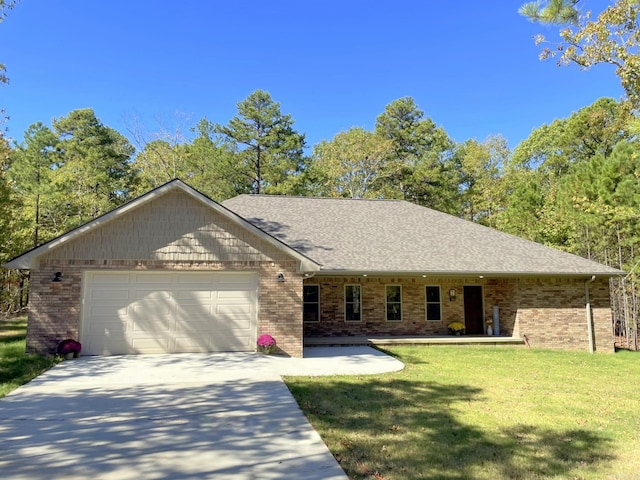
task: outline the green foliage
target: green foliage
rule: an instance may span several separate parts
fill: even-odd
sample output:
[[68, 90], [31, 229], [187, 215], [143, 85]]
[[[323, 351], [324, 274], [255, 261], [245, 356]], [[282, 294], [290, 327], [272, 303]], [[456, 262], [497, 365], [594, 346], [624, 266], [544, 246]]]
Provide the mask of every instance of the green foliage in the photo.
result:
[[41, 243], [41, 237], [50, 238], [57, 234], [55, 224], [58, 205], [52, 202], [54, 195], [53, 184], [54, 170], [60, 167], [60, 160], [59, 153], [56, 149], [58, 139], [49, 128], [39, 122], [30, 126], [24, 134], [24, 141], [16, 147], [10, 155], [11, 162], [8, 174], [13, 186], [13, 193], [16, 222], [13, 226], [14, 234], [21, 238], [21, 243], [35, 247]]
[[376, 198], [380, 196], [380, 188], [393, 173], [394, 166], [391, 160], [391, 142], [361, 128], [352, 128], [347, 131], [338, 133], [331, 141], [324, 141], [315, 147], [311, 171], [319, 181], [319, 193], [323, 196], [357, 198]]
[[23, 141], [10, 152], [6, 172], [10, 187], [9, 207], [11, 211], [11, 242], [3, 245], [3, 256], [10, 257], [45, 242], [58, 235], [114, 208], [130, 198], [137, 181], [137, 176], [131, 168], [130, 158], [134, 151], [127, 139], [114, 130], [101, 124], [91, 109], [73, 111], [66, 117], [53, 121], [53, 131], [39, 122], [30, 126], [25, 133]]
[[534, 130], [529, 137], [519, 144], [513, 152], [512, 165], [520, 168], [537, 169], [545, 174], [556, 177], [566, 174], [571, 164], [588, 160], [595, 155], [609, 155], [618, 142], [631, 137], [630, 128], [631, 116], [627, 106], [609, 98], [602, 98], [572, 114], [566, 119], [556, 120], [549, 125], [544, 125]]
[[11, 150], [4, 137], [0, 136], [0, 245], [6, 246], [0, 250], [0, 262], [8, 260], [6, 245], [10, 242], [12, 236], [11, 225], [14, 213], [11, 202], [11, 192], [7, 175], [7, 171], [9, 163], [9, 155]]
[[0, 397], [31, 380], [60, 361], [60, 358], [25, 354], [26, 317], [11, 319], [0, 319]]
[[620, 268], [630, 268], [636, 261], [635, 247], [640, 241], [639, 215], [640, 207], [640, 145], [635, 142], [624, 141], [617, 144], [610, 156], [595, 156], [589, 162], [574, 166], [572, 173], [561, 180], [562, 203], [569, 213], [577, 242], [575, 252], [601, 262], [615, 265]]
[[519, 13], [533, 21], [552, 24], [565, 23], [574, 24], [578, 22], [579, 16], [579, 12], [575, 6], [580, 0], [549, 0], [544, 4], [540, 1], [535, 1], [526, 3], [519, 9]]
[[281, 113], [279, 103], [273, 101], [269, 93], [261, 90], [256, 90], [245, 99], [237, 104], [238, 114], [232, 118], [226, 126], [216, 125], [215, 132], [221, 134], [226, 142], [233, 145], [236, 157], [234, 169], [236, 173], [241, 175], [251, 182], [253, 193], [286, 193], [295, 188], [296, 176], [306, 168], [303, 153], [305, 145], [304, 135], [294, 130], [292, 117]]
[[[595, 178], [584, 178], [595, 158], [609, 158], [617, 144], [628, 141], [633, 137], [630, 126], [631, 116], [627, 106], [611, 99], [603, 98], [564, 119], [558, 120], [534, 130], [531, 135], [517, 146], [506, 166], [502, 181], [505, 186], [503, 207], [493, 219], [494, 225], [503, 230], [542, 243], [590, 257], [591, 250], [586, 239], [587, 225], [583, 210], [575, 207], [572, 199], [579, 193], [569, 194], [570, 185], [584, 185], [586, 189], [593, 182], [598, 182]], [[594, 232], [590, 230], [589, 235], [593, 236]]]
[[59, 194], [65, 197], [68, 202], [65, 209], [69, 218], [75, 218], [77, 226], [116, 207], [130, 198], [137, 180], [131, 168], [131, 158], [135, 150], [128, 140], [118, 132], [102, 124], [91, 108], [72, 111], [67, 117], [53, 120], [53, 128], [58, 140], [56, 147], [60, 154], [60, 167], [55, 169], [55, 182]]
[[411, 97], [404, 97], [390, 103], [376, 119], [375, 134], [390, 141], [393, 154], [391, 166], [384, 195], [393, 198], [399, 197], [425, 206], [452, 213], [456, 211], [456, 196], [458, 188], [456, 181], [456, 166], [452, 158], [454, 143], [448, 136], [443, 128], [439, 127], [429, 118], [424, 118], [424, 112], [419, 109]]
[[[524, 4], [518, 12], [533, 21], [560, 25], [560, 41], [555, 48], [544, 47], [540, 55], [542, 59], [557, 57], [559, 65], [576, 64], [585, 70], [595, 65], [604, 64], [613, 65], [629, 100], [634, 108], [640, 107], [640, 27], [639, 23], [640, 3], [636, 0], [618, 0], [603, 10], [594, 21], [590, 12], [579, 9], [579, 0], [551, 0], [544, 2], [537, 1]], [[547, 41], [544, 36], [538, 35], [535, 43], [539, 44]]]
[[458, 216], [481, 223], [490, 222], [492, 215], [500, 209], [504, 202], [501, 175], [503, 167], [509, 156], [510, 152], [505, 139], [501, 137], [491, 137], [481, 143], [474, 140], [468, 140], [456, 147], [454, 159], [458, 175], [459, 195], [458, 203], [459, 207]]
[[458, 190], [456, 167], [453, 157], [453, 143], [442, 128], [436, 126], [432, 120], [424, 117], [424, 112], [418, 109], [412, 98], [406, 97], [394, 101], [385, 107], [384, 112], [377, 117], [374, 131], [370, 132], [358, 127], [339, 133], [330, 141], [324, 141], [314, 147], [313, 162], [305, 176], [312, 184], [310, 189], [314, 194], [358, 198], [396, 198], [405, 199], [445, 211], [456, 211], [456, 198]]

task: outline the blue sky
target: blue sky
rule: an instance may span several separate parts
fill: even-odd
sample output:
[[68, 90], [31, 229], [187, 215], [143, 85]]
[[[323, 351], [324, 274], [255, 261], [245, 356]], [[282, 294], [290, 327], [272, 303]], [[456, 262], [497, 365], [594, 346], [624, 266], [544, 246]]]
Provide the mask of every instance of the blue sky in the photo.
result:
[[[620, 98], [622, 91], [612, 68], [598, 67], [584, 73], [573, 67], [558, 68], [554, 61], [540, 62], [532, 37], [540, 32], [553, 36], [556, 30], [529, 23], [516, 13], [523, 0], [447, 2], [397, 0], [393, 2], [359, 1], [214, 1], [114, 0], [107, 2], [80, 0], [22, 0], [0, 26], [0, 61], [7, 66], [10, 84], [0, 89], [0, 107], [7, 109], [9, 136], [21, 141], [25, 128], [39, 120], [50, 126], [53, 117], [59, 118], [78, 108], [91, 107], [105, 124], [125, 134], [136, 116], [148, 133], [164, 128], [171, 131], [180, 123], [193, 126], [201, 117], [224, 124], [236, 113], [236, 104], [257, 89], [267, 90], [295, 120], [295, 129], [306, 134], [309, 147], [355, 125], [372, 129], [376, 118], [392, 100], [411, 95], [422, 110], [457, 141], [502, 134], [513, 148], [536, 127], [564, 117], [604, 96]], [[606, 1], [582, 0], [596, 12]]]

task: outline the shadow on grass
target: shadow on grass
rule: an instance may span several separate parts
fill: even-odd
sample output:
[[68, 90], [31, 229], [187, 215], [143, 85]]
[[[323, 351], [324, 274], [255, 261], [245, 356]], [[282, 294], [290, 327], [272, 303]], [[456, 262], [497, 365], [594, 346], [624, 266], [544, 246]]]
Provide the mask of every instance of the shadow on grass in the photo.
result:
[[319, 382], [299, 378], [286, 381], [302, 409], [317, 429], [351, 479], [388, 478], [400, 479], [419, 478], [439, 479], [572, 477], [579, 469], [595, 470], [612, 460], [610, 440], [595, 432], [581, 429], [559, 430], [519, 424], [503, 428], [482, 428], [460, 421], [470, 404], [482, 401], [482, 390], [464, 385], [449, 385], [384, 378], [368, 379], [360, 377], [357, 383], [334, 380]]
[[8, 335], [0, 336], [0, 344], [7, 344], [15, 342], [24, 342], [26, 339], [26, 334], [10, 334], [12, 335]]

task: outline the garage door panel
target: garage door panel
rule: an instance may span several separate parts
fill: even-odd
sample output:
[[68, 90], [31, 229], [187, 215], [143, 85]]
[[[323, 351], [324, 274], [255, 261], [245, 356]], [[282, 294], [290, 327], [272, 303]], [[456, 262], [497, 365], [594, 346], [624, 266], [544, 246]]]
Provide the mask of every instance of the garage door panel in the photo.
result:
[[103, 334], [102, 337], [97, 336], [93, 337], [89, 343], [83, 343], [83, 351], [88, 348], [93, 354], [100, 355], [115, 355], [131, 353], [125, 341], [125, 336], [121, 332], [119, 333], [108, 332], [107, 334]]
[[213, 276], [208, 274], [203, 274], [199, 272], [181, 272], [179, 276], [176, 279], [176, 283], [182, 285], [190, 284], [193, 285], [206, 285], [210, 286], [215, 283], [217, 279]]
[[162, 338], [154, 337], [152, 338], [134, 338], [130, 341], [132, 352], [130, 353], [148, 353], [146, 354], [172, 353], [170, 346], [170, 338]]
[[218, 304], [215, 309], [215, 313], [217, 317], [221, 318], [238, 317], [252, 317], [252, 309], [250, 305], [242, 304]]
[[183, 335], [187, 333], [194, 335], [209, 336], [212, 331], [211, 324], [211, 318], [204, 318], [197, 319], [182, 319], [175, 322], [174, 331], [178, 334]]
[[131, 298], [138, 302], [150, 301], [154, 302], [163, 301], [167, 302], [171, 302], [172, 298], [172, 294], [171, 291], [159, 291], [146, 288], [144, 289], [138, 288], [133, 289], [134, 294]]
[[92, 279], [92, 283], [97, 286], [124, 285], [129, 284], [130, 280], [131, 274], [126, 272], [100, 272], [100, 275], [94, 275]]
[[172, 279], [170, 275], [164, 272], [152, 273], [146, 272], [144, 273], [136, 273], [132, 274], [133, 278], [133, 283], [139, 285], [149, 284], [158, 285], [172, 285]]
[[180, 305], [177, 317], [183, 319], [187, 320], [191, 318], [202, 318], [211, 319], [213, 310], [214, 310], [212, 305]]
[[118, 288], [102, 287], [101, 289], [97, 289], [92, 292], [90, 299], [93, 302], [104, 302], [123, 301], [128, 301], [131, 297], [131, 293], [128, 289], [124, 288]]
[[85, 284], [85, 302], [82, 332], [84, 354], [160, 353], [183, 352], [233, 351], [250, 351], [254, 349], [257, 326], [257, 275], [221, 272], [87, 272]]
[[105, 304], [107, 305], [90, 305], [87, 309], [88, 313], [92, 318], [101, 316], [107, 318], [113, 316], [114, 308], [118, 315], [127, 313], [128, 307], [125, 305], [121, 307]]
[[222, 286], [215, 292], [217, 298], [221, 300], [236, 299], [246, 299], [251, 298], [252, 291], [248, 290], [246, 284], [244, 285], [237, 285], [232, 288], [231, 286], [227, 285]]
[[148, 318], [168, 316], [172, 314], [174, 307], [169, 299], [159, 301], [155, 302], [151, 299], [143, 301], [139, 301], [129, 306], [129, 310], [132, 316], [148, 317]]
[[167, 334], [173, 330], [173, 325], [174, 321], [171, 317], [166, 319], [154, 319], [152, 322], [148, 321], [135, 321], [131, 322], [131, 327], [130, 332], [138, 336], [148, 335], [153, 336], [154, 332], [158, 334]]
[[175, 293], [176, 300], [177, 298], [181, 304], [184, 302], [193, 302], [204, 301], [211, 302], [214, 297], [214, 292], [206, 290], [180, 290]]
[[[123, 325], [113, 322], [109, 323], [105, 323], [90, 325], [87, 333], [89, 334], [92, 341], [96, 341], [96, 339], [107, 338], [116, 338], [121, 340], [124, 339], [126, 334], [132, 330], [128, 324]], [[86, 349], [86, 346], [83, 341], [82, 349]]]

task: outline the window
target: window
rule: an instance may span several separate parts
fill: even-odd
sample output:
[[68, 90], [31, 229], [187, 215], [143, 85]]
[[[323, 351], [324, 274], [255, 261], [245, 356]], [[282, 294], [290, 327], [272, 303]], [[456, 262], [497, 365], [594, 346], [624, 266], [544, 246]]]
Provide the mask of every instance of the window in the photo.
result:
[[303, 285], [303, 322], [320, 322], [320, 308], [319, 285]]
[[430, 321], [441, 321], [441, 307], [440, 286], [426, 286], [426, 319]]
[[357, 322], [361, 321], [361, 285], [345, 285], [345, 320], [348, 322]]
[[397, 285], [386, 285], [386, 317], [387, 321], [402, 321], [402, 297], [401, 286]]

